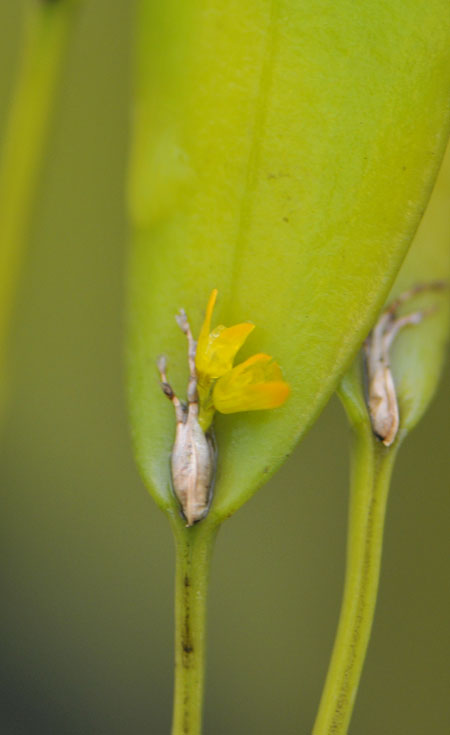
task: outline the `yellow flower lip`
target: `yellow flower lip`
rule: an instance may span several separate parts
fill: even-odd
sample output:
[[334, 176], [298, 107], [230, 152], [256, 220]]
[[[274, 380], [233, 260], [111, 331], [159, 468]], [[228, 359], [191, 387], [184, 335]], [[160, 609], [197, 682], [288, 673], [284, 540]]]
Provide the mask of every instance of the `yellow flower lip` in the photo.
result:
[[245, 322], [229, 327], [220, 325], [211, 330], [211, 320], [218, 293], [217, 289], [213, 289], [209, 299], [204, 320], [197, 343], [195, 362], [198, 380], [198, 389], [200, 405], [200, 422], [205, 432], [209, 428], [215, 411], [226, 413], [276, 408], [284, 403], [290, 394], [290, 388], [283, 378], [281, 368], [270, 356], [264, 353], [256, 354], [234, 367], [233, 362], [237, 353], [255, 327], [251, 322]]
[[216, 409], [222, 413], [231, 413], [243, 411], [262, 410], [275, 408], [282, 405], [287, 399], [290, 394], [290, 387], [283, 379], [280, 367], [269, 355], [262, 353], [253, 356], [233, 369], [215, 383], [213, 394], [213, 402]]

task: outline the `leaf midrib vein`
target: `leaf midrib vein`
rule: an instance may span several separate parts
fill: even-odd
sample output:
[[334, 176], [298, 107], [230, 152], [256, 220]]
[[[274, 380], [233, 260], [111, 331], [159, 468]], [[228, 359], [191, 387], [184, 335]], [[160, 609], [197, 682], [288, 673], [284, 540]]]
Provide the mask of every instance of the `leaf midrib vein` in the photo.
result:
[[279, 0], [270, 0], [269, 20], [266, 35], [265, 47], [258, 86], [258, 91], [255, 97], [255, 106], [252, 141], [250, 145], [242, 197], [239, 212], [239, 217], [234, 248], [235, 252], [230, 292], [230, 307], [234, 302], [242, 264], [242, 254], [245, 248], [245, 243], [250, 226], [253, 197], [256, 187], [260, 161], [264, 127], [265, 129], [273, 72], [274, 60], [276, 53], [277, 24], [279, 11]]

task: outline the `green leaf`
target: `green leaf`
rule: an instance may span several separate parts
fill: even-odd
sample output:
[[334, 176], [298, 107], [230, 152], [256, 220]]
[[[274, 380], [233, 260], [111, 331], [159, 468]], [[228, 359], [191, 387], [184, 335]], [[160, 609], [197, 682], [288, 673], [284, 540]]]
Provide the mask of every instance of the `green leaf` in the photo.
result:
[[178, 510], [170, 489], [168, 464], [174, 433], [174, 412], [160, 391], [155, 365], [158, 354], [167, 354], [171, 381], [182, 398], [187, 384], [186, 347], [173, 315], [184, 306], [197, 336], [210, 290], [220, 289], [214, 323], [232, 324], [249, 319], [257, 326], [239, 357], [263, 351], [275, 356], [292, 388], [292, 396], [282, 408], [272, 411], [218, 417], [216, 424], [219, 460], [215, 498], [208, 518], [214, 522], [230, 515], [267, 479], [318, 415], [383, 303], [425, 207], [447, 139], [450, 80], [450, 11], [447, 0], [394, 0], [389, 3], [321, 0], [316, 2], [211, 0], [201, 3], [170, 0], [163, 4], [139, 1], [136, 100], [129, 198], [133, 227], [130, 284], [129, 392], [136, 456], [146, 484], [161, 507], [174, 517]]

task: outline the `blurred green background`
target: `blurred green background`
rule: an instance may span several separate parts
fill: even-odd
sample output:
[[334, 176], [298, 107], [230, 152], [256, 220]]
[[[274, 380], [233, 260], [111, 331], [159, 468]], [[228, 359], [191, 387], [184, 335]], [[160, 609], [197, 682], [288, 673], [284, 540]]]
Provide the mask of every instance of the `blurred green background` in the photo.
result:
[[[166, 735], [170, 730], [172, 674], [172, 588], [174, 555], [168, 523], [150, 499], [137, 474], [130, 449], [123, 386], [124, 282], [127, 235], [124, 185], [130, 112], [133, 3], [128, 0], [86, 0], [72, 41], [37, 198], [10, 345], [10, 389], [1, 432], [0, 461], [0, 578], [0, 735], [145, 735]], [[205, 735], [301, 735], [311, 731], [334, 637], [343, 579], [347, 498], [347, 424], [335, 399], [306, 439], [272, 481], [220, 531], [211, 583]], [[400, 453], [389, 506], [381, 586], [375, 626], [351, 729], [351, 733], [410, 735], [450, 731], [449, 546], [450, 477], [449, 448], [450, 371], [448, 367], [440, 391], [429, 412]], [[0, 0], [0, 132], [17, 63], [23, 1]]]

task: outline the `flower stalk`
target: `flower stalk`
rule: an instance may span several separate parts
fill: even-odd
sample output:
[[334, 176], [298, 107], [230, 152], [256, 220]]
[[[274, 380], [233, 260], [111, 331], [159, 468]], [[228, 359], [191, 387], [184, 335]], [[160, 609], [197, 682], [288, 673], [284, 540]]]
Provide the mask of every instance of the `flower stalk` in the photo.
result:
[[202, 723], [206, 638], [206, 608], [211, 556], [217, 529], [210, 524], [198, 524], [194, 527], [186, 529], [177, 517], [173, 523], [176, 547], [175, 614], [175, 672], [172, 735], [201, 735]]

